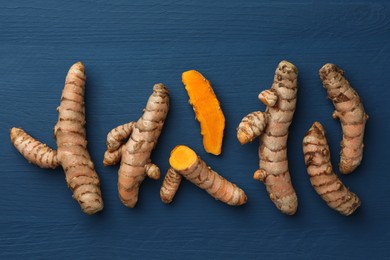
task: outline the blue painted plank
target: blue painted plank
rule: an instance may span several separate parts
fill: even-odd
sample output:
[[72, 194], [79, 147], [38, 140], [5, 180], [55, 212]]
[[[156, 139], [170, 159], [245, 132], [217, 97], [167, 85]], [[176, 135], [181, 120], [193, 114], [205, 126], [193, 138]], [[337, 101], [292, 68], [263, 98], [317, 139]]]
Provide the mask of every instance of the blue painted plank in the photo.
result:
[[[389, 258], [390, 234], [389, 230], [390, 196], [388, 171], [390, 111], [387, 106], [390, 97], [387, 68], [390, 57], [390, 5], [386, 0], [368, 1], [209, 1], [141, 0], [131, 1], [1, 1], [0, 16], [0, 145], [0, 259], [33, 258], [162, 258], [208, 258], [227, 259], [260, 258], [324, 259]], [[248, 204], [237, 209], [224, 205], [188, 182], [184, 182], [171, 206], [163, 205], [158, 196], [162, 181], [145, 180], [141, 188], [139, 204], [133, 209], [126, 209], [117, 197], [117, 167], [102, 167], [106, 133], [115, 126], [139, 118], [153, 85], [162, 81], [171, 91], [171, 109], [153, 158], [164, 174], [168, 167], [169, 152], [177, 144], [190, 145], [214, 169], [244, 189], [248, 196]], [[336, 63], [346, 71], [346, 76], [361, 96], [370, 118], [367, 125], [363, 163], [351, 176], [340, 176], [348, 187], [362, 198], [362, 207], [353, 215], [346, 218], [328, 208], [311, 187], [304, 164], [301, 144], [304, 134], [315, 120], [321, 121], [327, 130], [333, 164], [337, 165], [341, 135], [339, 122], [332, 119], [333, 106], [327, 98], [318, 76], [318, 70], [326, 62]], [[66, 72], [71, 64], [81, 59], [86, 65], [87, 81], [86, 101], [88, 146], [101, 178], [105, 207], [104, 212], [90, 217], [83, 214], [66, 186], [62, 170], [43, 170], [27, 163], [9, 142], [9, 129], [14, 126], [22, 127], [38, 139], [55, 148], [53, 127], [57, 119], [56, 112]], [[268, 198], [264, 186], [251, 178], [258, 164], [257, 142], [243, 146], [236, 141], [235, 130], [242, 117], [252, 111], [265, 109], [257, 98], [258, 93], [271, 85], [276, 64], [284, 58], [296, 64], [300, 72], [298, 105], [290, 132], [288, 147], [292, 180], [299, 198], [299, 209], [295, 216], [285, 216], [278, 212]], [[196, 68], [210, 80], [225, 112], [226, 128], [222, 155], [218, 157], [204, 153], [197, 123], [181, 80], [181, 72]]]

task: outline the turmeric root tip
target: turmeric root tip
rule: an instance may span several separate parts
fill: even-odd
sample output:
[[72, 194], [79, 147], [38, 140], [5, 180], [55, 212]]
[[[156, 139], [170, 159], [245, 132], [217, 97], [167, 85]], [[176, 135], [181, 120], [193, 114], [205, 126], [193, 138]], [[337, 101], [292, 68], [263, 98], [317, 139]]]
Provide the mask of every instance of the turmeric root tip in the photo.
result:
[[46, 145], [40, 142], [29, 135], [23, 129], [15, 127], [11, 129], [10, 134], [11, 141], [19, 152], [30, 162], [42, 168], [50, 168], [54, 169], [61, 165], [57, 158], [57, 152]]
[[162, 201], [167, 204], [171, 203], [179, 187], [181, 182], [182, 176], [178, 173], [172, 168], [170, 168], [167, 173], [165, 178], [164, 179], [162, 186], [160, 190], [160, 196]]
[[258, 111], [249, 114], [243, 118], [239, 125], [237, 129], [237, 138], [240, 143], [241, 144], [245, 144], [249, 142], [252, 142], [254, 139], [262, 134], [267, 124], [267, 116], [265, 113]]

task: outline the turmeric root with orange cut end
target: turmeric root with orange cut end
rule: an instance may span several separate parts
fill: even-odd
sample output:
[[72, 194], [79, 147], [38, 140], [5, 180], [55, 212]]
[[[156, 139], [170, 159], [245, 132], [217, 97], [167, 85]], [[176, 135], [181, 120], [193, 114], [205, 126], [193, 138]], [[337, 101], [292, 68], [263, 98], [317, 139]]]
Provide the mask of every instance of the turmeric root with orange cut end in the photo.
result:
[[332, 165], [330, 159], [330, 155], [329, 148], [323, 127], [319, 122], [315, 122], [304, 137], [303, 142], [303, 149], [305, 162], [310, 179], [310, 181], [315, 190], [328, 205], [328, 206], [342, 214], [347, 216], [353, 213], [361, 204], [359, 198], [353, 193], [347, 189], [333, 171]]
[[320, 70], [319, 74], [324, 86], [327, 91], [328, 97], [333, 103], [336, 109], [333, 114], [333, 118], [338, 118], [341, 123], [343, 134], [343, 138], [341, 144], [341, 149], [339, 169], [341, 173], [346, 174], [350, 173], [356, 169], [360, 165], [363, 155], [363, 141], [365, 126], [368, 116], [365, 112], [363, 105], [358, 94], [350, 85], [348, 81], [344, 76], [344, 71], [335, 65], [333, 64], [325, 64]]
[[297, 89], [297, 82], [298, 70], [292, 63], [285, 61], [281, 61], [277, 67], [271, 89], [265, 90], [259, 94], [259, 98], [267, 107], [265, 112], [253, 112], [244, 117], [238, 127], [237, 132], [237, 137], [240, 143], [243, 144], [253, 141], [256, 137], [260, 137], [259, 156], [259, 168], [254, 175], [254, 179], [264, 182], [268, 191], [270, 198], [279, 210], [286, 214], [291, 215], [296, 212], [298, 203], [296, 194], [291, 182], [288, 166], [287, 153], [287, 147], [288, 129], [291, 124], [296, 105]]
[[247, 197], [243, 190], [238, 187], [234, 184], [228, 181], [210, 168], [206, 164], [193, 150], [188, 147], [183, 145], [179, 145], [172, 150], [169, 162], [171, 167], [166, 176], [160, 191], [161, 200], [165, 203], [170, 203], [178, 190], [182, 176], [207, 192], [216, 199], [233, 206], [238, 206], [246, 203]]
[[209, 81], [200, 73], [194, 70], [190, 70], [182, 74], [182, 80], [190, 99], [189, 101], [193, 108], [197, 119], [200, 123], [201, 129], [201, 134], [203, 137], [203, 145], [206, 152], [216, 155], [222, 154], [221, 153], [225, 124], [225, 118], [219, 102], [215, 94]]
[[121, 162], [120, 168], [118, 174], [118, 188], [119, 196], [123, 204], [128, 207], [133, 208], [136, 204], [138, 200], [138, 194], [140, 186], [146, 176], [152, 179], [159, 179], [160, 175], [160, 170], [155, 164], [151, 163], [150, 157], [152, 151], [156, 145], [164, 124], [169, 108], [169, 94], [167, 89], [163, 84], [159, 83], [154, 85], [152, 95], [150, 96], [143, 114], [137, 122], [131, 122], [114, 128], [107, 136], [107, 150], [104, 155], [104, 165], [106, 166], [115, 164]]
[[23, 130], [19, 128], [12, 128], [10, 134], [11, 141], [18, 151], [30, 162], [42, 168], [55, 168], [61, 165], [65, 171], [65, 175], [68, 186], [73, 192], [73, 197], [80, 204], [82, 211], [88, 214], [93, 214], [103, 209], [103, 201], [101, 195], [99, 178], [94, 168], [94, 165], [87, 150], [87, 146], [85, 126], [85, 108], [84, 101], [85, 83], [86, 77], [84, 71], [84, 66], [80, 61], [71, 67], [67, 75], [64, 88], [62, 94], [60, 107], [58, 107], [59, 117], [54, 129], [54, 133], [57, 145], [57, 150], [53, 150], [29, 135]]

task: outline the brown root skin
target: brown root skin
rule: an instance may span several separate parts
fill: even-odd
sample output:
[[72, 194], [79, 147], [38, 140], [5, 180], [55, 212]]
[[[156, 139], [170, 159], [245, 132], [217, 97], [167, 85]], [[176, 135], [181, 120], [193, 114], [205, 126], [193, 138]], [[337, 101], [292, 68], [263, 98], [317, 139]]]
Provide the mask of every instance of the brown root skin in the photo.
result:
[[11, 129], [10, 134], [11, 141], [15, 147], [28, 161], [30, 163], [37, 165], [42, 168], [49, 168], [54, 169], [61, 165], [57, 158], [57, 151], [50, 148], [47, 145], [40, 142], [32, 137], [26, 133], [23, 129], [15, 127]]
[[272, 107], [274, 107], [278, 99], [278, 97], [276, 93], [271, 89], [270, 90], [266, 90], [260, 93], [258, 98], [259, 98], [260, 101], [267, 106]]
[[288, 166], [287, 155], [287, 147], [288, 129], [292, 121], [296, 103], [297, 85], [297, 80], [298, 70], [291, 62], [283, 61], [279, 63], [275, 73], [274, 80], [271, 89], [265, 90], [260, 93], [258, 97], [267, 107], [265, 112], [253, 112], [243, 118], [237, 129], [237, 138], [241, 144], [253, 141], [256, 137], [260, 136], [259, 157], [259, 169], [254, 174], [253, 178], [263, 182], [266, 186], [270, 198], [281, 212], [290, 215], [295, 214], [298, 204], [296, 194], [291, 182]]
[[[107, 136], [107, 150], [104, 156], [104, 165], [112, 165], [122, 162], [118, 172], [118, 190], [119, 196], [123, 204], [128, 207], [133, 208], [136, 204], [138, 200], [138, 194], [140, 186], [146, 176], [152, 179], [156, 180], [160, 178], [160, 171], [158, 167], [150, 161], [151, 154], [156, 145], [165, 121], [169, 108], [169, 93], [166, 87], [162, 83], [154, 84], [152, 96], [150, 96], [143, 114], [137, 122], [131, 122], [114, 128]], [[122, 143], [124, 139], [128, 139], [126, 143]]]
[[87, 143], [85, 129], [85, 110], [84, 103], [85, 81], [84, 65], [79, 61], [70, 68], [65, 81], [65, 85], [62, 93], [60, 106], [58, 108], [59, 115], [58, 120], [54, 128], [54, 132], [57, 145], [57, 150], [53, 150], [35, 139], [19, 128], [12, 128], [10, 133], [11, 141], [18, 151], [30, 162], [42, 168], [55, 168], [61, 165], [65, 172], [65, 175], [68, 186], [73, 192], [73, 197], [80, 205], [83, 212], [90, 215], [95, 213], [103, 209], [103, 202], [100, 189], [100, 180], [94, 168], [94, 165], [86, 148]]
[[325, 131], [323, 127], [319, 122], [315, 122], [304, 137], [303, 142], [303, 149], [305, 162], [310, 179], [312, 185], [316, 191], [327, 204], [331, 208], [339, 212], [339, 213], [347, 216], [353, 213], [361, 205], [359, 198], [353, 193], [347, 189], [334, 172], [331, 164], [329, 148], [325, 134]]
[[162, 186], [160, 190], [160, 197], [162, 201], [163, 202], [167, 204], [171, 203], [180, 185], [183, 176], [178, 173], [172, 168], [170, 168], [167, 173], [164, 179]]
[[264, 170], [260, 169], [256, 170], [253, 177], [254, 179], [259, 181], [264, 182], [267, 176], [267, 174]]
[[149, 163], [145, 165], [145, 167], [146, 175], [150, 178], [154, 180], [158, 180], [160, 177], [160, 170], [155, 164]]
[[327, 91], [328, 97], [333, 103], [335, 107], [335, 112], [331, 115], [335, 119], [339, 119], [341, 123], [343, 134], [343, 139], [341, 143], [341, 148], [339, 168], [341, 173], [348, 174], [355, 170], [361, 163], [363, 155], [363, 141], [365, 126], [368, 116], [365, 111], [362, 103], [357, 92], [351, 87], [349, 82], [344, 76], [344, 71], [335, 65], [328, 63], [321, 68], [319, 72], [322, 82]]
[[251, 142], [257, 137], [261, 135], [266, 127], [268, 120], [268, 119], [267, 115], [262, 112], [258, 111], [249, 114], [243, 118], [239, 125], [237, 129], [237, 139], [239, 140], [240, 144], [245, 144], [249, 142]]
[[123, 144], [124, 140], [128, 139], [128, 138], [133, 130], [133, 129], [135, 122], [130, 122], [123, 125], [121, 125], [113, 129], [108, 133], [106, 145], [107, 145], [107, 151], [112, 152], [113, 152], [119, 149], [122, 144]]
[[122, 149], [123, 151], [124, 146], [121, 146], [120, 148], [111, 152], [107, 150], [106, 152], [105, 150], [104, 158], [103, 162], [104, 166], [108, 166], [115, 165], [120, 162], [122, 154]]
[[182, 80], [189, 97], [189, 102], [193, 107], [197, 119], [200, 123], [201, 129], [201, 134], [203, 137], [203, 144], [206, 152], [216, 155], [221, 154], [225, 123], [225, 118], [219, 102], [214, 92], [210, 83], [202, 74], [195, 70], [192, 70], [182, 73]]
[[191, 182], [207, 192], [216, 199], [233, 206], [238, 206], [246, 203], [247, 197], [243, 190], [238, 187], [234, 184], [228, 181], [210, 168], [205, 163], [193, 150], [188, 147], [183, 145], [179, 145], [172, 150], [169, 162], [171, 167], [166, 176], [160, 191], [161, 200], [165, 203], [170, 203], [173, 199], [180, 184], [181, 175]]

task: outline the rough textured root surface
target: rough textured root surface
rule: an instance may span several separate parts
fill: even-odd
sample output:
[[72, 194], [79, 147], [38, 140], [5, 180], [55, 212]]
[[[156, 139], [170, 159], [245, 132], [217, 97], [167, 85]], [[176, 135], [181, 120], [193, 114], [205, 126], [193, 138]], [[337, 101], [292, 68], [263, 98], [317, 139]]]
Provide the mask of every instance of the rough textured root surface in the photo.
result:
[[251, 142], [257, 137], [261, 135], [266, 127], [267, 123], [268, 120], [266, 114], [262, 113], [264, 112], [257, 111], [249, 114], [243, 118], [239, 125], [237, 129], [237, 138], [241, 144], [245, 144], [249, 142]]
[[78, 201], [83, 211], [87, 214], [93, 214], [103, 209], [103, 201], [101, 195], [99, 178], [95, 170], [86, 147], [87, 145], [85, 129], [85, 108], [84, 103], [85, 81], [84, 66], [80, 61], [71, 67], [67, 75], [61, 98], [61, 103], [58, 109], [59, 114], [58, 121], [54, 128], [54, 133], [57, 145], [57, 151], [48, 148], [25, 133], [20, 129], [13, 128], [11, 131], [11, 140], [15, 146], [29, 161], [34, 163], [41, 167], [46, 167], [55, 168], [58, 164], [63, 167], [68, 186], [73, 192], [73, 198]]
[[[191, 182], [207, 192], [216, 199], [233, 206], [238, 206], [246, 203], [247, 197], [243, 190], [238, 187], [221, 176], [210, 168], [206, 164], [193, 150], [188, 147], [183, 145], [179, 145], [172, 150], [170, 159], [169, 160], [171, 166], [176, 173], [180, 174]], [[176, 184], [169, 187], [173, 197], [180, 184]], [[167, 174], [166, 178], [175, 178], [171, 174]]]
[[319, 122], [315, 122], [304, 138], [303, 143], [303, 147], [304, 157], [311, 183], [316, 191], [328, 205], [330, 207], [344, 215], [350, 215], [361, 205], [359, 198], [353, 193], [347, 189], [333, 171], [332, 165], [330, 159], [329, 147], [325, 136], [325, 132], [322, 126]]
[[160, 170], [157, 165], [150, 163], [149, 163], [145, 165], [145, 171], [147, 176], [152, 179], [157, 180], [160, 178]]
[[178, 173], [172, 168], [170, 168], [167, 173], [164, 179], [162, 186], [160, 190], [160, 197], [163, 202], [167, 204], [171, 203], [179, 187], [181, 182], [182, 176]]
[[19, 128], [12, 128], [10, 132], [10, 136], [11, 140], [15, 147], [29, 162], [34, 164], [42, 168], [50, 168], [54, 169], [60, 165], [59, 161], [57, 159], [57, 151], [53, 150], [46, 145], [38, 141], [29, 135], [23, 130]]
[[114, 164], [120, 160], [121, 164], [118, 173], [118, 188], [119, 196], [123, 204], [128, 207], [134, 207], [138, 200], [138, 196], [139, 188], [146, 175], [153, 179], [158, 179], [160, 175], [158, 167], [150, 162], [151, 151], [155, 148], [166, 118], [169, 108], [169, 95], [168, 91], [164, 85], [160, 83], [154, 85], [153, 92], [148, 101], [143, 114], [139, 120], [130, 127], [130, 122], [126, 128], [130, 129], [122, 132], [121, 136], [125, 136], [127, 133], [131, 133], [127, 142], [120, 147], [121, 151], [112, 153], [106, 151], [105, 160], [108, 166], [110, 159]]
[[103, 209], [103, 203], [101, 195], [99, 178], [94, 168], [94, 165], [86, 148], [85, 113], [84, 95], [85, 91], [85, 83], [86, 77], [84, 71], [84, 65], [80, 62], [73, 65], [70, 69], [66, 78], [65, 85], [62, 94], [61, 103], [58, 109], [59, 114], [58, 121], [55, 127], [54, 131], [57, 143], [57, 155], [65, 172], [67, 183], [74, 193], [74, 197], [79, 203], [83, 211], [88, 214], [92, 214]]
[[108, 133], [106, 145], [107, 145], [107, 151], [112, 152], [118, 150], [123, 143], [130, 135], [132, 131], [135, 124], [135, 122], [130, 122], [123, 125], [121, 125], [113, 129]]
[[120, 162], [123, 148], [125, 147], [123, 146], [121, 146], [120, 149], [115, 150], [111, 152], [107, 150], [108, 151], [105, 151], [103, 163], [105, 167], [106, 166], [114, 165]]
[[333, 64], [325, 64], [320, 70], [319, 74], [324, 86], [327, 89], [328, 97], [332, 101], [335, 107], [334, 118], [339, 118], [342, 127], [343, 135], [343, 139], [341, 143], [341, 147], [340, 162], [339, 166], [340, 172], [346, 174], [350, 173], [360, 165], [363, 155], [363, 141], [365, 126], [368, 116], [365, 112], [363, 105], [357, 93], [350, 85], [348, 81], [344, 76], [344, 71], [335, 65]]
[[203, 137], [203, 144], [206, 152], [216, 155], [221, 154], [222, 144], [224, 134], [225, 122], [225, 118], [219, 102], [215, 94], [209, 81], [200, 73], [194, 70], [183, 72], [182, 76], [182, 80], [190, 99], [189, 100], [190, 104], [192, 105], [197, 119], [200, 123], [201, 129], [201, 134]]
[[[297, 209], [298, 203], [296, 194], [291, 182], [288, 166], [287, 153], [287, 149], [288, 129], [292, 121], [293, 115], [295, 111], [297, 92], [297, 82], [298, 70], [294, 65], [286, 61], [281, 61], [275, 72], [274, 80], [271, 89], [265, 90], [259, 94], [259, 98], [267, 107], [265, 113], [257, 112], [252, 113], [242, 119], [236, 134], [241, 144], [253, 140], [256, 136], [260, 136], [259, 155], [259, 170], [255, 172], [254, 178], [264, 182], [268, 191], [270, 198], [281, 212], [290, 215], [294, 214]], [[243, 134], [241, 133], [250, 133], [243, 135], [249, 137], [240, 138]], [[249, 115], [252, 115], [253, 120], [248, 120]], [[253, 117], [254, 113], [258, 117]]]

